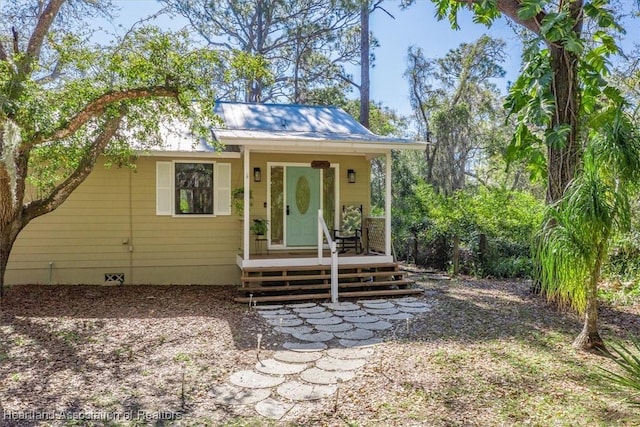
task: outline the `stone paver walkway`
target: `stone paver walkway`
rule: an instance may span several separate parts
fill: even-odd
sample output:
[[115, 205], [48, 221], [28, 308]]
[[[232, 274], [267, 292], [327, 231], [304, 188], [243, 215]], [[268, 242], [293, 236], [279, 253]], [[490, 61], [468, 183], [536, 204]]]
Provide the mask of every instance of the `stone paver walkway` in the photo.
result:
[[375, 352], [375, 346], [383, 341], [377, 334], [394, 326], [394, 322], [410, 319], [430, 311], [433, 305], [413, 296], [394, 299], [363, 300], [358, 302], [330, 303], [304, 303], [283, 305], [277, 304], [255, 306], [256, 310], [276, 332], [287, 335], [291, 339], [283, 344], [284, 349], [274, 353], [272, 358], [259, 360], [253, 370], [236, 371], [228, 378], [228, 383], [213, 387], [209, 393], [214, 397], [217, 404], [229, 406], [244, 405], [254, 405], [255, 411], [262, 416], [277, 420], [285, 416], [298, 402], [321, 399], [333, 395], [342, 382], [351, 380]]

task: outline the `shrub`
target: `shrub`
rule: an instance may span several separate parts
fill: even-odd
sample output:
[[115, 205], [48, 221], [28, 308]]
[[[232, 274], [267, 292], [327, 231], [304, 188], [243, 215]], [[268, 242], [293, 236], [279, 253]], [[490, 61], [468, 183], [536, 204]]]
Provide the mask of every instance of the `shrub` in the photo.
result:
[[543, 203], [528, 193], [495, 188], [481, 188], [459, 191], [450, 196], [439, 195], [429, 186], [423, 183], [416, 186], [412, 205], [406, 201], [398, 204], [402, 207], [395, 210], [393, 227], [394, 243], [399, 258], [413, 260], [417, 263], [442, 270], [450, 268], [452, 256], [452, 240], [455, 235], [460, 239], [460, 273], [499, 277], [531, 277], [530, 246], [532, 237], [541, 222]]

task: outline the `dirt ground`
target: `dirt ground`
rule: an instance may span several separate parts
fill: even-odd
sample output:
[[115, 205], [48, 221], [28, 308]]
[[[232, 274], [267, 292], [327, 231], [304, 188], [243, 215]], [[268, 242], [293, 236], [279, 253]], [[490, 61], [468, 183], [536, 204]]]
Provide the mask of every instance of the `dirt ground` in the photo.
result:
[[[278, 423], [259, 417], [251, 407], [225, 407], [216, 405], [210, 391], [213, 385], [225, 383], [232, 372], [252, 368], [256, 361], [257, 334], [263, 334], [261, 356], [266, 357], [286, 340], [246, 306], [233, 302], [233, 287], [54, 286], [22, 286], [9, 288], [0, 308], [0, 426], [151, 425], [209, 426], [226, 425], [432, 425], [436, 426], [511, 425], [639, 425], [640, 413], [626, 403], [627, 393], [610, 386], [598, 374], [601, 366], [615, 370], [615, 364], [603, 357], [574, 351], [570, 343], [580, 330], [580, 321], [574, 314], [563, 312], [531, 293], [525, 283], [466, 279], [430, 282], [418, 274], [413, 277], [425, 291], [423, 299], [434, 304], [434, 310], [409, 322], [397, 321], [370, 361], [353, 380], [341, 385], [339, 393], [329, 399], [297, 405]], [[608, 341], [640, 336], [640, 305], [602, 308], [602, 335]], [[82, 414], [98, 414], [111, 419], [82, 419]], [[21, 416], [57, 418], [46, 420], [19, 420]]]

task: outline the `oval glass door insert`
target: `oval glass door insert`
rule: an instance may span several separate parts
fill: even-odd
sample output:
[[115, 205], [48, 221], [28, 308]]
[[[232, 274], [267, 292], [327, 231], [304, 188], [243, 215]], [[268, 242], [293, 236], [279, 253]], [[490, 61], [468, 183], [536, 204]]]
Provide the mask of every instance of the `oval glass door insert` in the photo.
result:
[[296, 201], [297, 207], [299, 212], [304, 215], [307, 211], [310, 205], [310, 188], [308, 180], [305, 176], [301, 176], [298, 180], [296, 186]]

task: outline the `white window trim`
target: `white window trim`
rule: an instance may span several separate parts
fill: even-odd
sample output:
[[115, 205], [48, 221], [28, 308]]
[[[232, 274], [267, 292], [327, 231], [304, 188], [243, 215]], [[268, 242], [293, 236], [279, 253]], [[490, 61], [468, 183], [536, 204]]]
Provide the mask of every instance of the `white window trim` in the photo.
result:
[[[156, 216], [170, 216], [174, 218], [208, 218], [231, 215], [231, 200], [230, 187], [231, 163], [219, 163], [215, 161], [196, 159], [191, 160], [183, 160], [161, 161], [156, 161]], [[175, 165], [178, 163], [188, 163], [209, 164], [213, 165], [213, 187], [212, 191], [213, 209], [213, 214], [180, 214], [175, 212]], [[170, 164], [169, 178], [170, 183], [169, 187], [160, 185], [159, 169]], [[162, 211], [159, 209], [160, 203], [160, 192], [168, 192], [170, 211]], [[227, 186], [219, 188], [218, 183], [223, 167], [227, 169]], [[222, 191], [226, 192], [229, 206], [225, 208], [220, 208], [221, 197]]]

